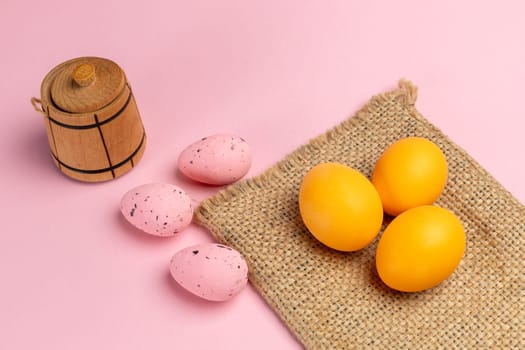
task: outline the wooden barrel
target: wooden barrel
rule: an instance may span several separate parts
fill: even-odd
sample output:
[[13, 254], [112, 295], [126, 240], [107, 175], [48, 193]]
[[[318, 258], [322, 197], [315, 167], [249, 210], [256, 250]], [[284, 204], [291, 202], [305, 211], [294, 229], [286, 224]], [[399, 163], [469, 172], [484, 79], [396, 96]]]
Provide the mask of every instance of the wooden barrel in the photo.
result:
[[96, 57], [80, 57], [65, 62], [52, 69], [44, 78], [41, 88], [41, 99], [32, 98], [33, 107], [44, 115], [51, 154], [56, 166], [65, 174], [72, 178], [83, 181], [94, 182], [110, 180], [122, 175], [134, 167], [142, 157], [146, 143], [145, 131], [130, 86], [122, 69], [114, 61]]

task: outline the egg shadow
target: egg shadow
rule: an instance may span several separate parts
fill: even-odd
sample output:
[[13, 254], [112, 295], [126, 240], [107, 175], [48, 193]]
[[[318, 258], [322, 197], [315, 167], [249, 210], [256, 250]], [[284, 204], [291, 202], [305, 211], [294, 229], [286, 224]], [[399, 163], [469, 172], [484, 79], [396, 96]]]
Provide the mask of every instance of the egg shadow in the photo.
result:
[[189, 178], [185, 175], [182, 172], [177, 166], [174, 172], [176, 181], [180, 183], [185, 186], [202, 189], [203, 188], [208, 189], [206, 188], [213, 189], [220, 189], [226, 186], [222, 185], [215, 185], [203, 183], [193, 180]]
[[169, 271], [167, 271], [164, 275], [163, 282], [177, 298], [183, 300], [185, 304], [191, 305], [199, 309], [199, 312], [208, 312], [211, 310], [219, 310], [227, 307], [232, 301], [212, 301], [201, 298], [193, 294], [185, 289], [178, 283], [174, 280]]
[[381, 279], [379, 276], [376, 268], [375, 259], [374, 259], [372, 263], [370, 265], [368, 271], [368, 279], [369, 283], [374, 289], [374, 290], [383, 295], [392, 295], [396, 292], [388, 287]]
[[396, 293], [401, 293], [394, 290], [388, 287], [381, 279], [377, 271], [376, 264], [376, 257], [375, 259], [378, 244], [386, 228], [391, 222], [395, 218], [385, 213], [383, 219], [383, 221], [381, 229], [370, 248], [374, 251], [372, 260], [368, 267], [368, 280], [370, 285], [379, 293], [383, 295], [388, 295], [395, 296]]
[[[227, 187], [227, 185], [215, 185], [203, 183], [198, 182], [189, 178], [180, 171], [177, 166], [174, 175], [177, 184], [185, 190], [190, 196], [196, 207], [203, 200], [208, 198], [212, 195]], [[199, 198], [195, 198], [194, 193], [199, 193]]]
[[138, 242], [152, 246], [164, 245], [169, 239], [174, 239], [181, 234], [180, 232], [174, 235], [170, 236], [157, 236], [146, 233], [132, 225], [130, 222], [129, 223], [118, 208], [113, 214], [115, 219], [119, 224], [122, 228], [122, 232], [125, 232], [127, 236], [137, 241]]

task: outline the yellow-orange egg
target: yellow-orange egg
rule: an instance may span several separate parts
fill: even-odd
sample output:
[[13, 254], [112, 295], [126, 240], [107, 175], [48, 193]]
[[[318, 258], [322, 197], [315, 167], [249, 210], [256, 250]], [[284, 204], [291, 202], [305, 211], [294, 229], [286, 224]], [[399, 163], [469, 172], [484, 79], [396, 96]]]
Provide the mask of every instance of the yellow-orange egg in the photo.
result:
[[386, 228], [379, 240], [376, 252], [376, 267], [380, 278], [388, 286], [399, 291], [412, 292], [420, 291], [434, 287], [450, 276], [458, 265], [464, 253], [466, 242], [464, 229], [458, 217], [449, 210], [437, 206], [427, 205], [410, 209], [397, 216]]
[[430, 204], [434, 203], [444, 189], [447, 180], [448, 170], [446, 158], [440, 148], [428, 139], [417, 137], [410, 137], [399, 140], [388, 147], [376, 163], [371, 180], [380, 195], [385, 212], [395, 216], [406, 210], [417, 206]]
[[380, 198], [374, 187], [368, 179], [358, 171], [343, 164], [330, 162], [319, 164], [311, 169], [304, 177], [301, 186], [299, 196], [299, 206], [302, 219], [309, 231], [322, 243], [331, 248], [342, 251], [355, 251], [368, 245], [377, 235], [381, 227], [383, 216], [383, 211]]

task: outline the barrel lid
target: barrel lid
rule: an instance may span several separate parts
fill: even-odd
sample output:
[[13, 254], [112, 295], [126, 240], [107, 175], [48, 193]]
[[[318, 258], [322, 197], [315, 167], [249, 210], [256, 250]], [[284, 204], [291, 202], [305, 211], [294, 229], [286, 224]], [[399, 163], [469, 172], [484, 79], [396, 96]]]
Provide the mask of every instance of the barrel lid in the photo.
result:
[[82, 57], [65, 62], [60, 68], [51, 84], [51, 96], [54, 103], [57, 107], [66, 112], [75, 113], [86, 113], [96, 111], [108, 105], [119, 96], [123, 89], [126, 81], [125, 75], [121, 68], [114, 62], [105, 58], [91, 57]]

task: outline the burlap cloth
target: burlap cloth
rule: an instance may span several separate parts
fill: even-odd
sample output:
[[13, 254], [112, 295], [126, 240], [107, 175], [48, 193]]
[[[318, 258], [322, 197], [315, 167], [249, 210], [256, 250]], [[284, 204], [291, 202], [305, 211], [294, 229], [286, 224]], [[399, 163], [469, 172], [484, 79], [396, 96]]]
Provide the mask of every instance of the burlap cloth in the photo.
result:
[[[196, 212], [196, 221], [206, 227], [221, 241], [240, 251], [248, 261], [250, 281], [307, 349], [524, 349], [524, 260], [525, 208], [471, 157], [419, 114], [415, 107], [417, 88], [407, 81], [401, 81], [396, 90], [373, 97], [356, 115], [299, 148], [259, 176], [231, 186], [203, 202]], [[434, 289], [412, 294], [393, 291], [384, 286], [376, 274], [374, 257], [377, 240], [364, 250], [352, 253], [337, 252], [324, 247], [309, 234], [301, 220], [298, 209], [298, 191], [303, 176], [316, 163], [328, 161], [339, 161], [355, 168], [369, 176], [377, 159], [387, 146], [400, 138], [414, 135], [427, 137], [439, 145], [446, 155], [449, 166], [448, 183], [437, 204], [455, 212], [464, 224], [467, 236], [466, 252], [459, 266], [451, 277]]]

